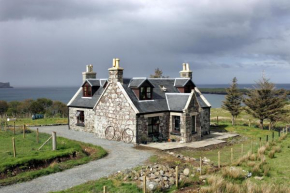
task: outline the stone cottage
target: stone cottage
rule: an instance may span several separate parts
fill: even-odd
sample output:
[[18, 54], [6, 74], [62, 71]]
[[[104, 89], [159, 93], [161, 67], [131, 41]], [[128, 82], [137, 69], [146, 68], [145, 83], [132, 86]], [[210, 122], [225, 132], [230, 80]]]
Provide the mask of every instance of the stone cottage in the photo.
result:
[[69, 129], [95, 133], [97, 137], [113, 140], [122, 140], [126, 142], [135, 143], [158, 141], [173, 139], [177, 141], [186, 142], [201, 140], [203, 135], [209, 134], [210, 120], [210, 110], [211, 106], [192, 81], [192, 72], [189, 68], [189, 64], [184, 63], [179, 78], [149, 78], [143, 77], [123, 78], [123, 73], [124, 69], [120, 67], [120, 59], [113, 59], [113, 66], [109, 69], [109, 75], [108, 79], [97, 79], [92, 65], [87, 66], [86, 72], [83, 72], [83, 83], [79, 89], [67, 105], [69, 110]]

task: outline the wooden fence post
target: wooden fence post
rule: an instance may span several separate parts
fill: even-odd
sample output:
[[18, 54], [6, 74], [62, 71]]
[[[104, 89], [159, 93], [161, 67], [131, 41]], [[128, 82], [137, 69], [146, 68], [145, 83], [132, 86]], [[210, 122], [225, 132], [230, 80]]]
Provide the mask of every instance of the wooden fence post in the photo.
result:
[[176, 188], [178, 189], [179, 178], [178, 180], [179, 177], [178, 174], [178, 166], [176, 166]]
[[220, 163], [220, 151], [218, 151], [218, 167], [219, 169], [221, 164]]
[[146, 172], [143, 177], [143, 193], [146, 193]]
[[14, 121], [13, 133], [15, 136], [15, 123]]
[[274, 132], [272, 132], [272, 141], [274, 141]]
[[260, 148], [262, 145], [262, 138], [261, 137], [259, 138], [260, 142]]
[[23, 126], [23, 138], [25, 138], [25, 123]]
[[12, 140], [13, 148], [13, 154], [15, 158], [16, 156], [16, 149], [15, 142], [15, 138], [13, 136]]
[[200, 156], [200, 176], [202, 173], [202, 158]]
[[52, 150], [56, 150], [57, 149], [57, 145], [56, 132], [53, 131], [52, 134]]
[[39, 143], [39, 129], [37, 127], [36, 134], [36, 142]]
[[249, 118], [248, 122], [249, 121], [248, 125], [249, 125], [250, 128], [251, 126], [251, 122]]
[[103, 186], [103, 193], [106, 193], [106, 186]]

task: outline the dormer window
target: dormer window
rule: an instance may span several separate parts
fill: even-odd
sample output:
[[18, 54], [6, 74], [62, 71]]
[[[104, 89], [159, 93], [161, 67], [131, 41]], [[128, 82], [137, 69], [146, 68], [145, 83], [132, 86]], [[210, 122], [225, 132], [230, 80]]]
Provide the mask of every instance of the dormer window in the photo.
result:
[[140, 100], [151, 100], [152, 98], [152, 89], [153, 91], [152, 87], [140, 87], [140, 92], [139, 97], [140, 95]]
[[92, 88], [87, 82], [85, 85], [84, 83], [83, 90], [83, 97], [92, 97]]

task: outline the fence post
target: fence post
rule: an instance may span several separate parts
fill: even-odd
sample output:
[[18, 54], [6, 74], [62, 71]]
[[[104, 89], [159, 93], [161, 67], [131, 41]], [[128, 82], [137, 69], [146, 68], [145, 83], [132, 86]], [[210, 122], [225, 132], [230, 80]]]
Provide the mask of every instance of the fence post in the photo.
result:
[[23, 138], [25, 138], [25, 123], [23, 126]]
[[52, 134], [52, 150], [56, 150], [57, 148], [56, 134], [57, 133], [53, 131]]
[[106, 193], [106, 186], [103, 186], [103, 193]]
[[15, 123], [14, 121], [13, 133], [15, 136]]
[[262, 145], [262, 138], [261, 137], [259, 138], [260, 142], [260, 148]]
[[251, 126], [251, 122], [249, 118], [248, 122], [249, 121], [248, 125], [249, 125], [250, 128]]
[[200, 156], [200, 176], [202, 173], [202, 158]]
[[143, 193], [146, 193], [146, 172], [143, 177]]
[[220, 151], [218, 151], [218, 168], [220, 168]]
[[272, 132], [272, 141], [274, 141], [274, 132]]
[[253, 155], [253, 141], [251, 141], [251, 152]]
[[13, 148], [13, 154], [15, 158], [16, 156], [16, 149], [15, 142], [15, 138], [13, 136], [12, 140]]
[[39, 129], [37, 127], [36, 134], [36, 142], [39, 143]]
[[178, 166], [176, 166], [176, 187], [178, 190], [178, 182], [179, 184], [178, 180], [179, 182], [178, 176], [179, 178], [178, 173]]

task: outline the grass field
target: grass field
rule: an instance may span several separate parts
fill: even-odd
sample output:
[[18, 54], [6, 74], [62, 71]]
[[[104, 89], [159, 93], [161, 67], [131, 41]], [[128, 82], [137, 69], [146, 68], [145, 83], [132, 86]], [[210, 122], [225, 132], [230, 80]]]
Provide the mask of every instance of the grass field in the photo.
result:
[[[18, 126], [23, 126], [23, 124], [27, 125], [28, 126], [39, 125], [43, 125], [60, 124], [68, 124], [68, 118], [46, 118], [33, 120], [30, 118], [17, 118], [15, 122], [15, 125]], [[14, 123], [13, 122], [9, 122], [5, 123], [6, 121], [6, 119], [2, 118], [4, 119], [0, 119], [0, 123], [2, 123], [2, 125], [0, 126], [4, 127], [4, 124], [8, 124], [11, 127], [13, 127]]]
[[[89, 162], [89, 161], [101, 158], [108, 153], [101, 147], [75, 141], [60, 137], [57, 137], [57, 151], [52, 151], [51, 140], [40, 150], [37, 149], [51, 136], [43, 133], [39, 133], [39, 143], [36, 142], [36, 132], [27, 130], [25, 134], [25, 138], [23, 138], [22, 130], [16, 130], [16, 135], [10, 130], [5, 131], [0, 129], [0, 139], [1, 143], [0, 150], [0, 185], [5, 185], [30, 180], [37, 177], [61, 171], [82, 164]], [[16, 151], [16, 159], [13, 155], [12, 137], [15, 137]], [[36, 170], [33, 170], [35, 166]]]

